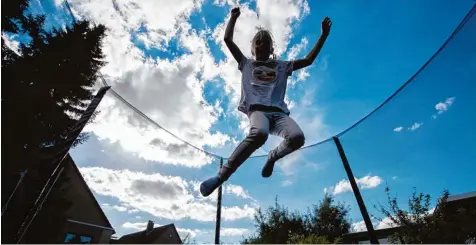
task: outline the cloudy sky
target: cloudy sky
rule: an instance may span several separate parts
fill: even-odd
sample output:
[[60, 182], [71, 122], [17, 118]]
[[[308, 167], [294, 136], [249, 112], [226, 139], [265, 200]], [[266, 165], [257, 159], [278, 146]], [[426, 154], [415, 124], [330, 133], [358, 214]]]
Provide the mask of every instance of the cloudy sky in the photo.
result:
[[[226, 158], [246, 135], [248, 124], [246, 117], [236, 110], [240, 92], [240, 74], [236, 63], [223, 43], [224, 30], [231, 8], [239, 5], [242, 11], [235, 30], [235, 41], [246, 56], [251, 57], [250, 42], [259, 25], [272, 31], [278, 58], [287, 60], [306, 56], [319, 37], [321, 20], [327, 15], [333, 19], [331, 34], [315, 63], [309, 68], [295, 72], [289, 82], [287, 100], [293, 117], [306, 133], [306, 145], [312, 145], [344, 130], [370, 112], [417, 72], [445, 41], [474, 4], [473, 0], [449, 1], [333, 1], [271, 0], [242, 1], [232, 0], [176, 0], [172, 1], [144, 0], [139, 1], [117, 0], [84, 1], [69, 0], [76, 18], [106, 25], [108, 29], [103, 48], [107, 64], [101, 71], [115, 91], [162, 127], [197, 147]], [[475, 18], [473, 18], [441, 53], [393, 100], [361, 124], [340, 137], [369, 211], [372, 215], [381, 216], [372, 205], [385, 202], [384, 187], [388, 185], [404, 205], [414, 188], [438, 196], [446, 187], [454, 194], [475, 190], [475, 169], [476, 145], [470, 135], [475, 136], [476, 110], [470, 109], [476, 102], [470, 91], [475, 89], [476, 49]], [[109, 92], [99, 107], [100, 116], [84, 130], [91, 133], [90, 140], [72, 151], [73, 157], [119, 236], [144, 229], [146, 222], [151, 219], [158, 225], [174, 223], [182, 236], [188, 234], [198, 242], [213, 242], [216, 212], [216, 193], [207, 198], [201, 197], [198, 190], [199, 183], [217, 172], [219, 160], [194, 149], [143, 118]], [[337, 200], [346, 202], [351, 208], [350, 214], [355, 230], [364, 230], [362, 219], [334, 144], [330, 141], [295, 153], [280, 161], [272, 179], [262, 179], [259, 173], [266, 158], [259, 157], [248, 160], [224, 187], [221, 234], [223, 242], [237, 242], [254, 232], [253, 215], [256, 208], [272, 205], [275, 197], [291, 209], [305, 211], [308, 206], [318, 203], [326, 192], [334, 194]], [[50, 27], [72, 23], [61, 0], [32, 1], [31, 11], [47, 13]], [[278, 144], [281, 140], [273, 136], [254, 156], [263, 155]], [[13, 48], [22, 38], [3, 34]], [[387, 226], [375, 220], [375, 227], [381, 228]]]

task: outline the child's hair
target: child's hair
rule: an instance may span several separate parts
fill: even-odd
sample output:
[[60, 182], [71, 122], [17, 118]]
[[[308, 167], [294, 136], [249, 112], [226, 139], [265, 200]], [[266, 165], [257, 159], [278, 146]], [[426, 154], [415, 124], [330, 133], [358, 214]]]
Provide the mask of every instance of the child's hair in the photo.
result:
[[[271, 49], [272, 47], [274, 51], [274, 40], [273, 36], [270, 31], [260, 26], [256, 27], [256, 28], [258, 31], [253, 38], [251, 42], [253, 43], [253, 42], [258, 36], [262, 37], [262, 35], [266, 34], [270, 37], [271, 41]], [[276, 59], [276, 56], [273, 51], [272, 54], [273, 59]], [[252, 54], [255, 55], [253, 51], [252, 49]]]

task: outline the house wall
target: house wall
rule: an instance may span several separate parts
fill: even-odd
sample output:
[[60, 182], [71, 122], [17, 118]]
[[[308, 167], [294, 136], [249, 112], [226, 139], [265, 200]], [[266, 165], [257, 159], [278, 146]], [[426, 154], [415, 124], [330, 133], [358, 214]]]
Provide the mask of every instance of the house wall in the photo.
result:
[[[387, 238], [380, 238], [382, 239], [378, 239], [380, 245], [381, 244], [389, 244], [389, 242]], [[358, 244], [370, 244], [370, 240], [366, 240], [364, 241], [359, 241]]]
[[91, 237], [91, 243], [108, 244], [113, 231], [108, 221], [104, 216], [101, 209], [97, 203], [95, 197], [92, 195], [78, 170], [70, 158], [66, 158], [65, 168], [63, 173], [68, 179], [68, 180], [63, 187], [67, 190], [65, 193], [65, 198], [70, 201], [73, 201], [71, 207], [65, 212], [68, 219], [65, 223], [61, 234], [58, 238], [58, 243], [64, 243], [67, 234], [74, 234]]
[[63, 227], [63, 229], [60, 235], [57, 239], [57, 243], [64, 243], [67, 235], [70, 234], [81, 236], [90, 237], [91, 240], [90, 243], [95, 244], [102, 244], [109, 243], [110, 237], [112, 234], [112, 230], [106, 229], [85, 224], [82, 224], [70, 221], [66, 221]]
[[110, 243], [111, 238], [114, 233], [112, 230], [103, 229], [102, 233], [100, 237], [99, 242], [101, 244], [106, 244]]
[[155, 244], [181, 244], [181, 241], [179, 237], [177, 237], [177, 234], [173, 227], [169, 227], [162, 235], [155, 240]]
[[68, 164], [65, 164], [65, 169], [64, 174], [66, 174], [69, 179], [67, 186], [66, 198], [69, 200], [73, 200], [73, 204], [70, 209], [65, 214], [71, 219], [84, 222], [102, 226], [109, 226], [108, 222], [105, 219], [100, 208], [97, 204], [94, 196], [91, 196], [90, 192], [84, 182], [81, 175], [74, 168], [76, 167], [71, 164], [75, 164], [68, 161]]

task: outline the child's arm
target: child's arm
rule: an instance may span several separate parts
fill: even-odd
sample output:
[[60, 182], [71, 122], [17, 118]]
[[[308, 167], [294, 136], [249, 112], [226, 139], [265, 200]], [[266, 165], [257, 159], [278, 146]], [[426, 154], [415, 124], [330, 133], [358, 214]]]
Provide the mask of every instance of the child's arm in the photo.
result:
[[332, 23], [329, 17], [326, 17], [322, 22], [321, 29], [322, 27], [322, 33], [317, 42], [311, 51], [305, 58], [296, 60], [293, 63], [293, 71], [306, 67], [312, 64], [313, 63], [324, 44], [329, 34]]
[[243, 53], [241, 51], [238, 46], [234, 43], [233, 38], [234, 27], [237, 19], [240, 15], [240, 11], [238, 7], [231, 10], [231, 17], [226, 28], [224, 38], [225, 43], [235, 59], [238, 63], [240, 63], [244, 57]]

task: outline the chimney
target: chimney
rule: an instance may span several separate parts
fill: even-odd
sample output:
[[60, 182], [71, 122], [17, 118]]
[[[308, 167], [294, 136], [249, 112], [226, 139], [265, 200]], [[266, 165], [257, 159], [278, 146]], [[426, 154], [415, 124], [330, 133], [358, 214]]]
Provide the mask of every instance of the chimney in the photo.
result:
[[154, 226], [154, 222], [151, 220], [149, 220], [147, 226], [146, 230], [146, 234], [148, 234], [153, 230]]

